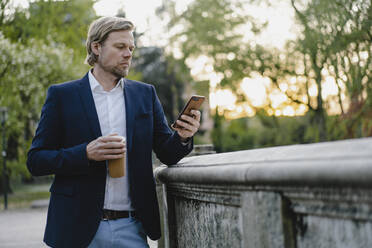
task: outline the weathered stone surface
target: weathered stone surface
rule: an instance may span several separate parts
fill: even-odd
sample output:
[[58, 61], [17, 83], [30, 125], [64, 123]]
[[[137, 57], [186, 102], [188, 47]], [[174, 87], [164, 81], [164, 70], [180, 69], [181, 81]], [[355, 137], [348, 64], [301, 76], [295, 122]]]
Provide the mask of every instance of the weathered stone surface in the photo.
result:
[[243, 217], [244, 247], [249, 248], [279, 248], [284, 247], [284, 236], [281, 211], [281, 198], [279, 194], [268, 192], [247, 192], [242, 195], [243, 201], [242, 207]]
[[181, 198], [177, 197], [175, 202], [176, 214], [175, 214], [177, 241], [177, 247], [206, 247], [210, 248], [219, 247], [242, 247], [241, 242], [242, 238], [241, 233], [241, 216], [238, 208], [230, 206], [219, 205], [211, 203]]
[[364, 221], [339, 219], [328, 218], [325, 216], [307, 216], [303, 218], [303, 224], [307, 230], [302, 235], [298, 235], [297, 238], [298, 248], [315, 248], [313, 247], [322, 248], [363, 248], [372, 247], [372, 223]]
[[186, 158], [175, 166], [158, 168], [155, 172], [157, 178], [165, 187], [164, 216], [167, 233], [166, 247], [222, 247], [267, 248], [271, 247], [300, 248], [316, 247], [321, 248], [372, 247], [372, 138], [368, 138], [324, 143], [279, 147], [193, 157]]

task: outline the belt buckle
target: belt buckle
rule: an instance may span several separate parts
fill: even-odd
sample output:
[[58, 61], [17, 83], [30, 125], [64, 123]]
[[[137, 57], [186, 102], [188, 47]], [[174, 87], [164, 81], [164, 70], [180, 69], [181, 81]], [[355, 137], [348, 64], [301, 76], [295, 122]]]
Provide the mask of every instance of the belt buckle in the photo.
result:
[[106, 213], [104, 212], [103, 211], [102, 219], [103, 221], [107, 221], [110, 220]]

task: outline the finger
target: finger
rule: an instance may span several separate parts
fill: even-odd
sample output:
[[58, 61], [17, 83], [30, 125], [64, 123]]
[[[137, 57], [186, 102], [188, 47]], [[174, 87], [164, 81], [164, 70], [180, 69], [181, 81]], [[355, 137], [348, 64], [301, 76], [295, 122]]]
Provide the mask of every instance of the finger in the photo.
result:
[[178, 133], [182, 132], [183, 129], [181, 128], [172, 127], [173, 129], [174, 130], [178, 132]]
[[183, 128], [179, 127], [175, 128], [177, 127], [173, 127], [174, 130], [178, 132], [178, 133], [182, 138], [186, 133], [191, 132]]
[[99, 148], [100, 149], [105, 149], [120, 148], [124, 148], [126, 147], [125, 143], [119, 142], [109, 142], [105, 143], [100, 143]]
[[177, 124], [185, 129], [195, 133], [197, 129], [197, 128], [190, 124], [186, 122], [179, 120], [177, 120]]
[[172, 123], [171, 128], [176, 131], [181, 130], [178, 128], [176, 128]]
[[186, 115], [182, 115], [181, 118], [183, 120], [184, 120], [193, 126], [195, 126], [197, 129], [199, 126], [199, 121], [195, 119], [192, 117]]
[[122, 137], [118, 136], [107, 136], [103, 137], [101, 141], [104, 142], [114, 142], [123, 143], [123, 141], [124, 141]]
[[119, 136], [103, 136], [100, 141], [105, 142], [119, 142], [123, 143], [123, 137]]
[[189, 111], [192, 112], [190, 113], [194, 115], [196, 120], [199, 122], [200, 121], [201, 113], [200, 111], [196, 110], [192, 109], [194, 110]]
[[194, 121], [196, 120], [191, 116], [187, 115], [181, 115], [181, 119], [191, 123]]
[[100, 137], [95, 140], [97, 140], [101, 141], [106, 139], [106, 137], [113, 136], [118, 136], [118, 134], [117, 133], [113, 133], [105, 136], [100, 136]]
[[194, 119], [193, 123], [186, 122], [182, 120], [178, 120], [177, 123], [179, 125], [185, 129], [191, 131], [196, 132], [198, 127], [197, 128], [198, 124]]
[[126, 149], [122, 149], [124, 148], [120, 149], [104, 149], [102, 152], [103, 155], [113, 155], [122, 154], [126, 152]]

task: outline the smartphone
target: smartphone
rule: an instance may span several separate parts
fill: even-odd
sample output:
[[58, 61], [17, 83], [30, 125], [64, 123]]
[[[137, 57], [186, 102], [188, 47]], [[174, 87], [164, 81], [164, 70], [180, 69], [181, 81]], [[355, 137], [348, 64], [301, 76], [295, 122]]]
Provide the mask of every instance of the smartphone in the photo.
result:
[[[193, 95], [186, 104], [176, 120], [180, 120], [182, 115], [187, 115], [192, 117], [191, 110], [199, 110], [201, 106], [205, 99], [205, 96]], [[180, 128], [179, 124], [178, 126], [175, 120], [175, 122], [171, 125], [171, 127], [176, 128]]]

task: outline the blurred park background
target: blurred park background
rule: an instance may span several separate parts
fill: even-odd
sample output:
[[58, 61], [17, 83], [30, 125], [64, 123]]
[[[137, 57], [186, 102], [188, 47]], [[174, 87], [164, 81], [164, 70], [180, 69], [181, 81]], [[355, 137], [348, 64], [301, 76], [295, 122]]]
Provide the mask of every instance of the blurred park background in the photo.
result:
[[[372, 0], [184, 0], [113, 1], [105, 0], [44, 1], [38, 0], [0, 0], [0, 106], [7, 108], [7, 119], [3, 120], [5, 137], [2, 151], [6, 151], [6, 174], [3, 168], [4, 155], [1, 157], [0, 176], [0, 194], [7, 188], [10, 194], [10, 207], [26, 206], [30, 200], [48, 198], [47, 187], [39, 186], [49, 184], [50, 178], [36, 179], [29, 174], [25, 166], [26, 157], [49, 85], [83, 77], [89, 68], [84, 62], [86, 53], [85, 42], [88, 25], [99, 16], [112, 15], [128, 17], [138, 26], [135, 33], [136, 43], [132, 69], [128, 78], [143, 81], [155, 85], [169, 122], [173, 122], [191, 94], [206, 95], [209, 100], [203, 105], [201, 130], [195, 138], [195, 144], [213, 144], [217, 153], [273, 146], [327, 141], [372, 136]], [[32, 191], [27, 185], [36, 185]]]

